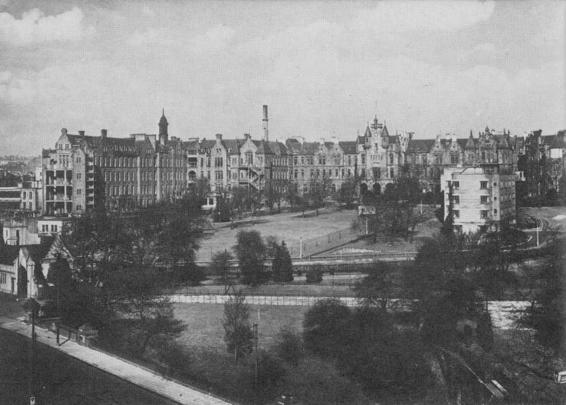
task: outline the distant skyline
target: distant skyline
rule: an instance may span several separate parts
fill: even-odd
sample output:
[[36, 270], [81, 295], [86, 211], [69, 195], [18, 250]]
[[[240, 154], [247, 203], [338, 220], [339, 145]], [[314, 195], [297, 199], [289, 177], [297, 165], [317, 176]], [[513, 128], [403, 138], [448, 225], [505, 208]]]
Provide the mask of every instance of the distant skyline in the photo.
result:
[[508, 129], [517, 136], [538, 128], [548, 135], [566, 127], [566, 2], [562, 1], [423, 1], [340, 2], [252, 1], [187, 2], [179, 1], [0, 0], [0, 155], [13, 154], [37, 155], [42, 148], [52, 148], [63, 126], [73, 134], [80, 130], [99, 136], [101, 128], [107, 128], [110, 136], [124, 137], [137, 132], [156, 133], [162, 107], [168, 119], [170, 136], [212, 138], [218, 132], [229, 138], [241, 137], [248, 131], [256, 139], [261, 137], [262, 104], [269, 105], [270, 140], [299, 136], [309, 140], [329, 139], [352, 140], [376, 114], [381, 122], [385, 120], [390, 131], [412, 131], [416, 138], [430, 138], [450, 132], [462, 138], [485, 128]]

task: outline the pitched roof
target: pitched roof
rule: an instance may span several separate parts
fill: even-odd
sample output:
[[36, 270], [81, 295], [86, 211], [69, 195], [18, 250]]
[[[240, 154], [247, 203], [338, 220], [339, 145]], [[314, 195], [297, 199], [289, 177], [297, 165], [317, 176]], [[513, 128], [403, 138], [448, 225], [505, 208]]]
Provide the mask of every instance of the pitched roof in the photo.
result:
[[222, 143], [228, 152], [228, 153], [233, 154], [239, 153], [239, 150], [245, 141], [242, 139], [224, 139], [223, 138]]
[[410, 139], [408, 145], [407, 149], [407, 153], [427, 153], [431, 150], [434, 145], [435, 141], [434, 139]]
[[356, 154], [357, 152], [357, 143], [354, 141], [341, 141], [339, 142], [338, 143], [340, 147], [341, 147], [345, 154]]

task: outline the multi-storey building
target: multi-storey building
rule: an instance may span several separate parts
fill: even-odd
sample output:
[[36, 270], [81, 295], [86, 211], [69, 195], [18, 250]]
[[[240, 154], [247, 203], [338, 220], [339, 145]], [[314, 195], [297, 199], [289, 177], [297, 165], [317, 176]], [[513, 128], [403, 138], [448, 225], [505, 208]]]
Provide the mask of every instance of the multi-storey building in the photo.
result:
[[415, 139], [413, 132], [402, 132], [391, 135], [385, 123], [375, 118], [367, 126], [363, 134], [351, 141], [335, 141], [307, 142], [301, 137], [287, 139], [285, 143], [270, 140], [269, 135], [267, 106], [263, 106], [263, 139], [253, 139], [248, 133], [237, 139], [227, 139], [220, 133], [212, 139], [193, 138], [184, 142], [174, 137], [169, 138], [167, 119], [163, 113], [158, 124], [159, 134], [132, 134], [127, 138], [110, 138], [106, 130], [102, 130], [100, 136], [88, 136], [82, 131], [75, 135], [63, 130], [53, 150], [43, 150], [43, 213], [50, 215], [65, 215], [104, 206], [111, 209], [127, 209], [182, 195], [188, 187], [199, 179], [207, 179], [214, 193], [229, 191], [236, 187], [245, 187], [261, 192], [265, 198], [268, 187], [274, 187], [283, 193], [287, 187], [295, 187], [300, 194], [306, 194], [323, 179], [330, 192], [339, 190], [344, 182], [353, 179], [359, 184], [359, 192], [381, 193], [401, 175], [410, 175], [418, 178], [423, 190], [439, 196], [442, 188], [441, 175], [455, 169], [460, 172], [464, 169], [496, 165], [505, 175], [520, 172], [519, 158], [541, 161], [548, 155], [556, 161], [555, 170], [544, 178], [551, 184], [557, 183], [564, 169], [564, 136], [544, 137], [536, 133], [525, 143], [522, 138], [512, 137], [509, 131], [496, 132], [487, 128], [475, 137], [471, 132], [468, 138], [458, 138], [454, 135], [438, 136], [434, 139]]
[[138, 206], [146, 206], [157, 201], [180, 196], [187, 186], [187, 157], [181, 141], [176, 138], [168, 138], [168, 123], [163, 113], [159, 123], [159, 134], [133, 134], [126, 138], [109, 138], [107, 129], [102, 129], [100, 136], [90, 136], [81, 131], [77, 134], [69, 134], [66, 129], [62, 129], [61, 134], [55, 145], [55, 149], [43, 150], [42, 156], [43, 170], [43, 213], [47, 215], [65, 215], [81, 212], [103, 206], [110, 209], [128, 209]]
[[504, 223], [514, 223], [516, 214], [515, 191], [516, 174], [502, 165], [494, 163], [460, 168], [447, 168], [441, 176], [441, 184], [444, 194], [445, 217], [449, 215], [450, 208], [452, 209], [453, 221], [455, 229], [463, 233], [491, 230], [497, 230]]

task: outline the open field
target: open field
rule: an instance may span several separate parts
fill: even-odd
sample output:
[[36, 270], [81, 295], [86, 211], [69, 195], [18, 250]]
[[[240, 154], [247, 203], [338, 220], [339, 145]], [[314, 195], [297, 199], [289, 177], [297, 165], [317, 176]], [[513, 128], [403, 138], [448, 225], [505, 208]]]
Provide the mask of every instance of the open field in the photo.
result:
[[280, 241], [285, 241], [288, 246], [298, 246], [300, 239], [306, 240], [322, 236], [333, 232], [350, 228], [352, 222], [357, 216], [357, 210], [343, 210], [339, 211], [326, 209], [321, 209], [318, 216], [308, 215], [303, 218], [300, 212], [286, 213], [256, 217], [244, 222], [233, 229], [229, 225], [223, 224], [211, 235], [201, 240], [201, 246], [197, 254], [197, 261], [208, 261], [215, 252], [226, 249], [230, 250], [236, 243], [236, 234], [241, 230], [257, 230], [263, 237], [274, 236]]
[[[207, 304], [174, 304], [175, 317], [188, 325], [179, 340], [184, 346], [194, 348], [203, 348], [222, 351], [226, 350], [224, 339], [224, 330], [222, 325], [224, 306]], [[260, 347], [267, 348], [274, 344], [274, 339], [281, 329], [288, 326], [300, 332], [302, 331], [302, 324], [304, 313], [310, 308], [306, 307], [287, 307], [250, 305], [250, 320], [259, 324]], [[257, 321], [259, 312], [259, 322]]]

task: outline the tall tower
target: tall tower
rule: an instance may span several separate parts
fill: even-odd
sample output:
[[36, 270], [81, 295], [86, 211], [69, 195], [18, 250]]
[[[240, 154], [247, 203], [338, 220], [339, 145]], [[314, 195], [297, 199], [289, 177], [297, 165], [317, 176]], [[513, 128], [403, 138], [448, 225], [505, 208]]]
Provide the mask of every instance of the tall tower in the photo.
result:
[[264, 137], [264, 141], [269, 141], [268, 132], [268, 107], [267, 105], [263, 105], [263, 119], [262, 121], [263, 125]]
[[159, 141], [161, 145], [165, 145], [168, 141], [168, 122], [164, 114], [164, 108], [162, 111], [162, 115], [160, 119], [158, 124], [159, 128]]

